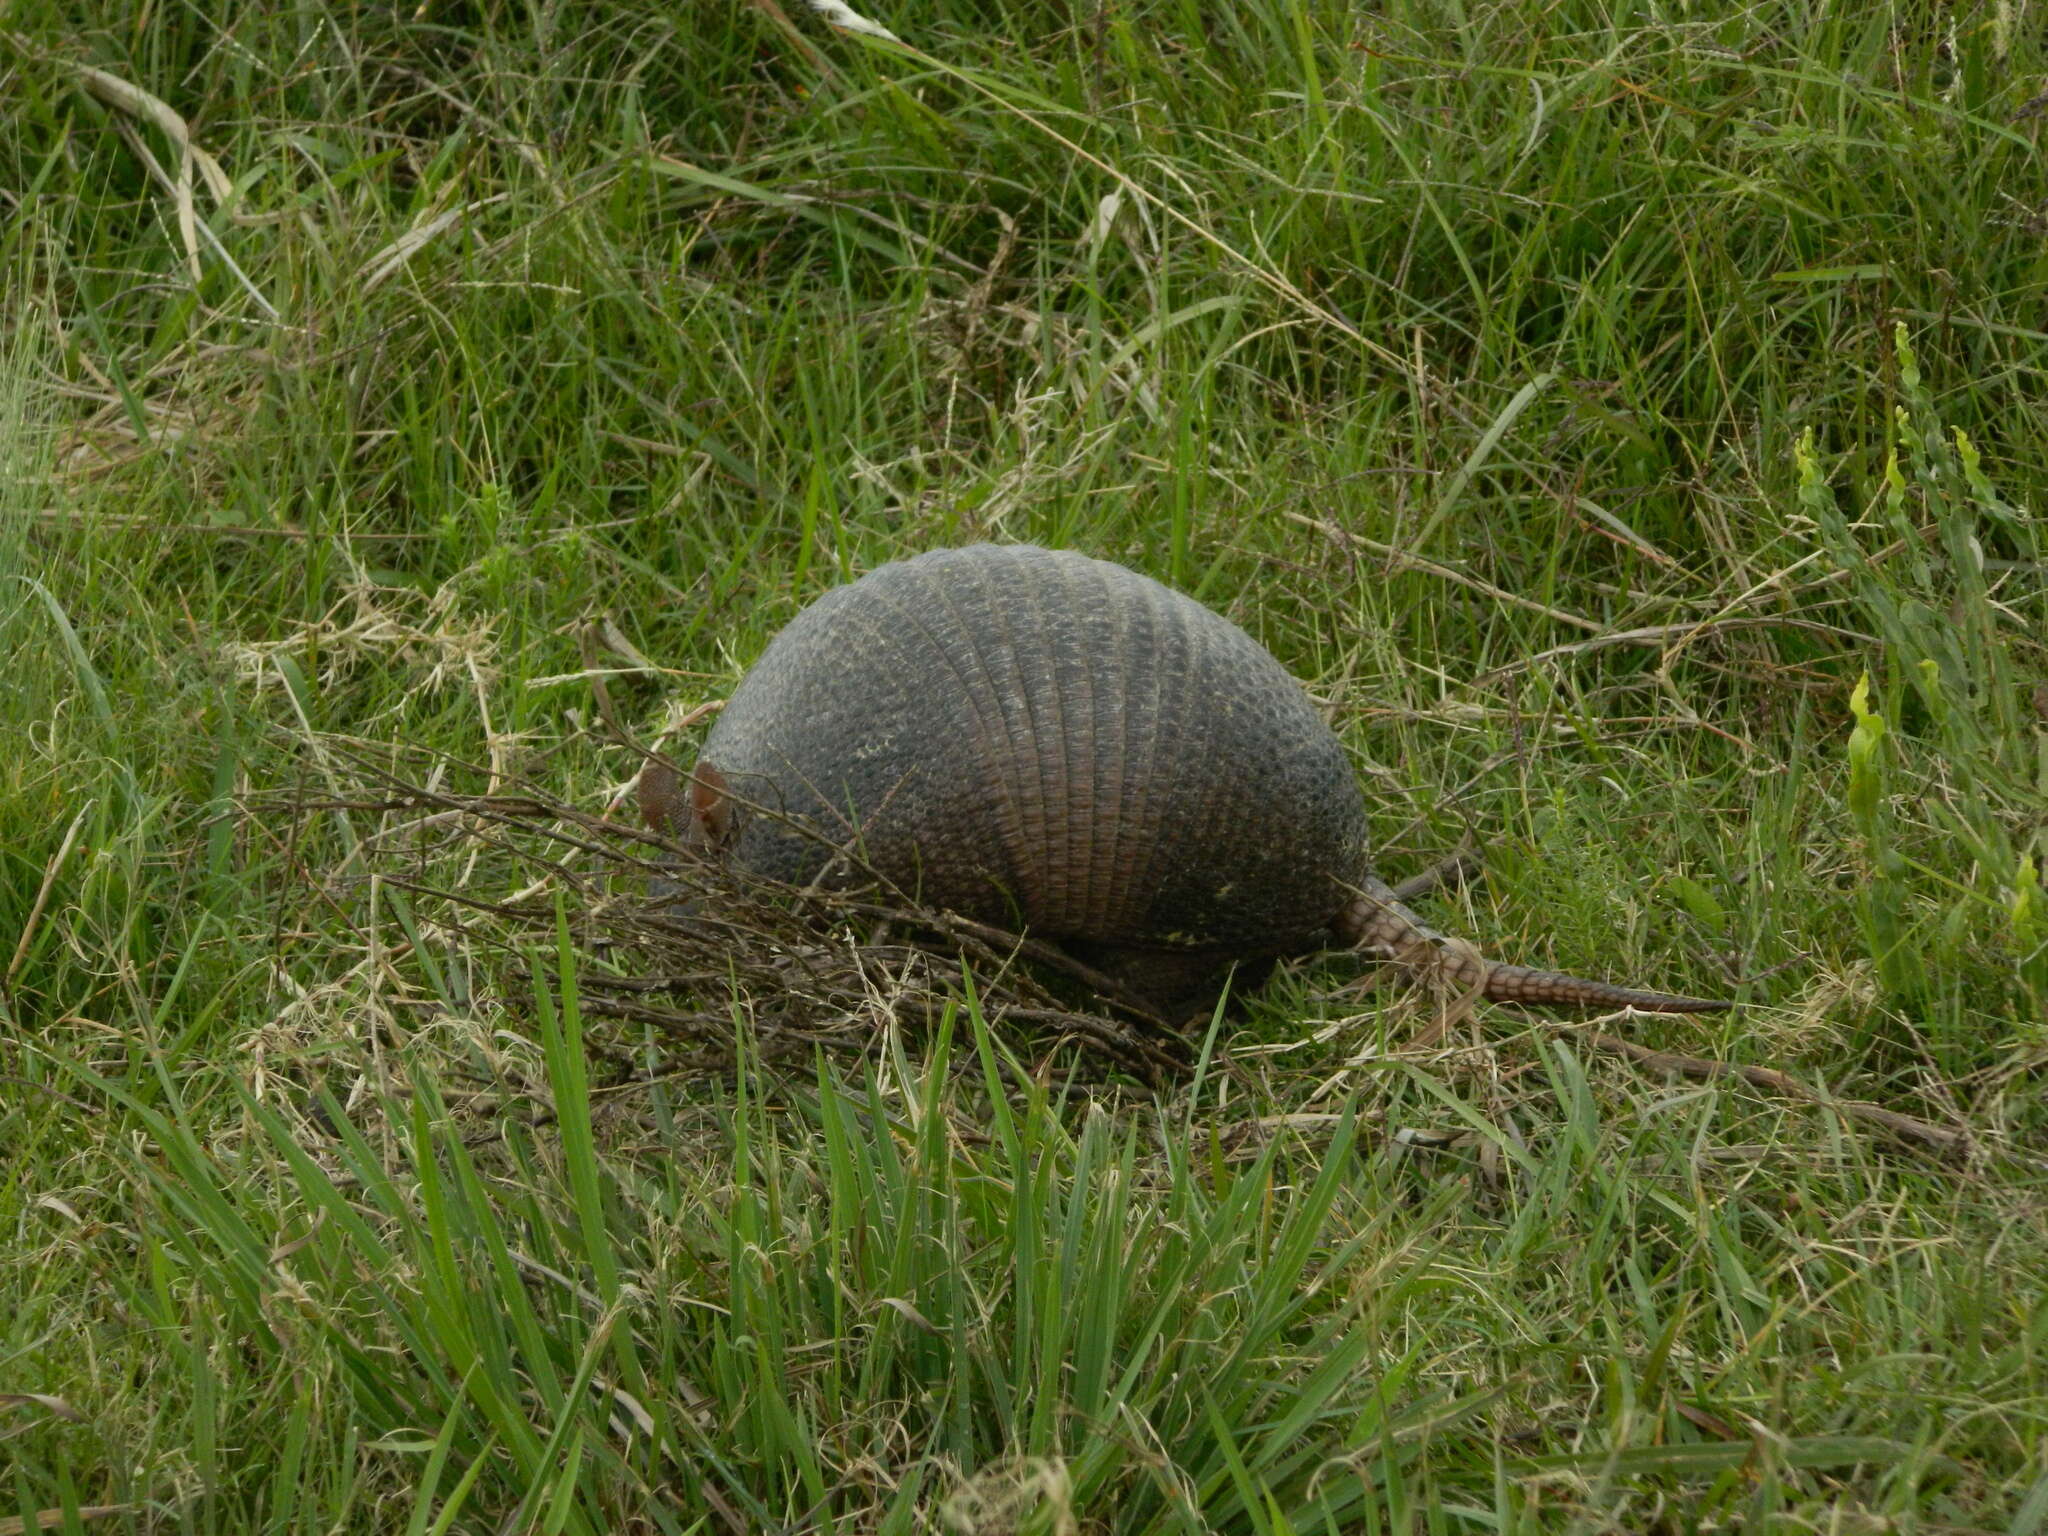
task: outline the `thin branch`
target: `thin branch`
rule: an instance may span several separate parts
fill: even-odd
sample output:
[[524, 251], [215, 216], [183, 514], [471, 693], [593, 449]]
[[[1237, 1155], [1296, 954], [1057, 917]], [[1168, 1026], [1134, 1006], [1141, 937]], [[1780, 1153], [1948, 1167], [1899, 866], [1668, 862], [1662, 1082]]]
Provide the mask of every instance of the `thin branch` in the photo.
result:
[[[1655, 1049], [1602, 1032], [1568, 1030], [1602, 1053], [1620, 1056], [1643, 1068], [1700, 1080], [1736, 1077], [1748, 1085], [1833, 1111], [1845, 1119], [1871, 1125], [1921, 1149], [1964, 1161], [1979, 1161], [1993, 1150], [1964, 1129], [1941, 1125], [1864, 1101], [1835, 1099], [1787, 1073], [1772, 1068], [1742, 1065]], [[2004, 1155], [2037, 1169], [2048, 1169], [2048, 1161], [2006, 1151]]]

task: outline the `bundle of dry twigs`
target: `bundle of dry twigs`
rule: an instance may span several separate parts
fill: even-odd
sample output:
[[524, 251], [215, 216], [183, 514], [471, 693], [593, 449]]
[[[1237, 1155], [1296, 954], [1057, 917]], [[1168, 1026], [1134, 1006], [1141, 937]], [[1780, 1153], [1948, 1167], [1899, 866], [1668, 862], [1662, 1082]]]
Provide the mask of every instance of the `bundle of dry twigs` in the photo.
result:
[[[331, 738], [323, 743], [325, 792], [265, 801], [263, 817], [307, 829], [339, 816], [345, 828], [340, 855], [319, 879], [331, 894], [369, 879], [411, 894], [420, 924], [475, 955], [495, 954], [519, 975], [536, 962], [555, 967], [559, 931], [567, 929], [583, 1013], [642, 1025], [674, 1059], [710, 1066], [730, 1064], [743, 1028], [751, 1051], [767, 1059], [864, 1048], [885, 1023], [925, 1028], [971, 993], [984, 1016], [1050, 1052], [1073, 1046], [1099, 1066], [1156, 1084], [1185, 1068], [1183, 1040], [1109, 979], [1047, 944], [922, 905], [840, 849], [839, 861], [853, 876], [828, 888], [794, 889], [746, 877], [649, 832], [619, 809], [583, 810], [505, 772]], [[479, 793], [450, 786], [477, 781]]]

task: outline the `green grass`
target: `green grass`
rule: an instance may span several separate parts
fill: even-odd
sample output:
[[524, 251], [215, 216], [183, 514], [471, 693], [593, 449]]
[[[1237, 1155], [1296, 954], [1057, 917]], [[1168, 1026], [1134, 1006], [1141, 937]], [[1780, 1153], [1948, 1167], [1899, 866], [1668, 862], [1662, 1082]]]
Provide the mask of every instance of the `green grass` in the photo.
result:
[[[2048, 1530], [2048, 1113], [2048, 552], [2032, 509], [2048, 504], [2040, 18], [2027, 8], [1768, 1], [1728, 14], [1606, 1], [1022, 5], [964, 0], [877, 12], [909, 52], [745, 4], [132, 7], [17, 0], [0, 38], [0, 968], [0, 1528], [126, 1530], [1247, 1532]], [[650, 742], [680, 704], [721, 697], [769, 634], [816, 593], [895, 554], [980, 537], [1039, 540], [1127, 561], [1228, 611], [1311, 685], [1355, 753], [1393, 878], [1478, 837], [1485, 877], [1433, 909], [1496, 957], [1743, 1001], [1726, 1019], [1637, 1021], [1646, 1044], [1761, 1067], [1976, 1135], [1977, 1160], [1948, 1166], [1806, 1101], [1649, 1074], [1499, 1009], [1414, 1053], [1436, 1004], [1398, 986], [1360, 997], [1343, 962], [1294, 970], [1218, 1030], [1191, 1082], [1066, 1088], [1050, 1043], [986, 1020], [969, 989], [938, 1034], [894, 1028], [826, 1061], [679, 1076], [654, 1041], [582, 1012], [570, 978], [541, 990], [418, 918], [374, 818], [279, 809], [352, 783], [333, 738], [428, 747], [599, 808], [636, 766], [601, 716]], [[167, 102], [235, 188], [226, 208], [194, 170], [190, 236], [179, 214], [180, 149], [119, 82]]]

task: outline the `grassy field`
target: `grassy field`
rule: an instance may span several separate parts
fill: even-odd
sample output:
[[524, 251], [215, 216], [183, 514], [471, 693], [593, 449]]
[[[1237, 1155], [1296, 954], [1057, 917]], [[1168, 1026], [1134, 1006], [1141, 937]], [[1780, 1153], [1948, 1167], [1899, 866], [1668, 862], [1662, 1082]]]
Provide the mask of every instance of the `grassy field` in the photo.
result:
[[[0, 49], [0, 1531], [1315, 1532], [2048, 1531], [2048, 540], [2048, 192], [2042, 15], [2028, 1], [1616, 6], [1613, 0], [1122, 0], [1086, 5], [940, 0], [873, 11], [903, 46], [831, 28], [795, 1], [182, 5], [15, 0]], [[406, 817], [293, 808], [352, 791], [364, 753], [434, 752], [475, 792], [521, 776], [599, 814], [638, 764], [603, 724], [690, 752], [679, 711], [723, 696], [768, 635], [818, 592], [897, 554], [979, 538], [1044, 541], [1126, 561], [1230, 613], [1306, 681], [1354, 753], [1393, 880], [1474, 841], [1485, 872], [1427, 909], [1498, 958], [1741, 1001], [1730, 1015], [1603, 1024], [1645, 1045], [1792, 1079], [1692, 1079], [1617, 1057], [1582, 1027], [1488, 1007], [1438, 1030], [1439, 999], [1337, 961], [1294, 969], [1209, 1035], [1198, 1072], [1162, 1088], [1067, 1071], [1071, 1050], [961, 1001], [938, 1030], [857, 1019], [844, 1049], [721, 1070], [678, 1068], [659, 1037], [583, 1007], [584, 954], [541, 985], [437, 923], [398, 877], [426, 866]], [[504, 868], [440, 851], [433, 871], [497, 901]], [[1834, 1106], [1872, 1103], [1953, 1134], [1942, 1150]]]

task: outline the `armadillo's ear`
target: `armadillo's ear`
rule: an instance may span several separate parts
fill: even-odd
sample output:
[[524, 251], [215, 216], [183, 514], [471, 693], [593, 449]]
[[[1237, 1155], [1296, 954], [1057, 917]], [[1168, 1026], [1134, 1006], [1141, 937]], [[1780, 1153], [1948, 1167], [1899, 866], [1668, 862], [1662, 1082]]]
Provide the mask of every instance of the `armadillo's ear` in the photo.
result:
[[733, 806], [726, 777], [715, 765], [700, 759], [693, 770], [690, 785], [690, 808], [698, 835], [704, 844], [714, 849], [724, 847], [733, 832]]
[[680, 835], [683, 829], [683, 799], [679, 775], [673, 765], [661, 758], [649, 756], [636, 783], [637, 799], [643, 818], [652, 830], [671, 837]]

